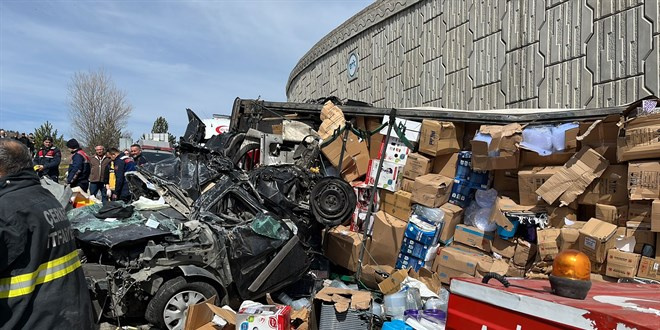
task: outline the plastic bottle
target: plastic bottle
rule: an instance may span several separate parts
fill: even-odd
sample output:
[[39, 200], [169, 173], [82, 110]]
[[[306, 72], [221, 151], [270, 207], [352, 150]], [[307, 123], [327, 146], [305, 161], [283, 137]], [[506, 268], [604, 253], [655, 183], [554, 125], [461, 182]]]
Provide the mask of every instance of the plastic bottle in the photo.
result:
[[384, 298], [384, 302], [385, 310], [386, 314], [390, 316], [395, 319], [403, 320], [404, 313], [406, 309], [406, 291], [402, 291], [393, 294], [385, 295]]
[[372, 304], [372, 306], [371, 310], [372, 314], [376, 316], [381, 317], [383, 312], [383, 308], [382, 304], [378, 303], [374, 301]]
[[413, 287], [411, 287], [406, 290], [406, 309], [409, 310], [417, 310], [421, 309], [423, 305], [422, 303], [421, 296], [419, 288]]
[[495, 189], [491, 188], [492, 189], [484, 190], [477, 190], [475, 194], [475, 199], [477, 204], [482, 208], [486, 208], [491, 209], [495, 202], [497, 197], [498, 193]]
[[290, 306], [295, 310], [300, 310], [306, 307], [308, 308], [312, 306], [311, 305], [308, 299], [304, 298], [294, 300], [285, 293], [281, 293], [278, 295], [278, 299], [285, 304]]
[[348, 286], [340, 280], [336, 279], [334, 281], [333, 279], [329, 286], [331, 287], [343, 289], [350, 289], [350, 287]]

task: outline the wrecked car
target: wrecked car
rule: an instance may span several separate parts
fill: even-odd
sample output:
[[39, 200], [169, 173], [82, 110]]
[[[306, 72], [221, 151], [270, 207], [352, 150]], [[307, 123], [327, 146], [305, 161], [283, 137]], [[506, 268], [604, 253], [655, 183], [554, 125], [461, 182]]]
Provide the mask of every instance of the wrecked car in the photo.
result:
[[[177, 149], [178, 157], [147, 165], [126, 175], [134, 201], [133, 205], [113, 204], [109, 206], [93, 205], [68, 211], [82, 255], [83, 267], [98, 318], [145, 318], [149, 322], [168, 329], [183, 329], [187, 307], [215, 296], [217, 303], [235, 305], [246, 299], [256, 299], [295, 283], [306, 273], [313, 258], [320, 254], [320, 235], [324, 226], [340, 223], [348, 219], [355, 208], [356, 197], [349, 184], [338, 178], [324, 176], [309, 169], [316, 156], [307, 142], [296, 159], [306, 159], [309, 164], [296, 163], [259, 166], [247, 172], [239, 167], [246, 156], [234, 157], [242, 148], [245, 135], [225, 133], [205, 142], [203, 122], [188, 109], [189, 125]], [[113, 207], [120, 212], [107, 214], [106, 210]]]

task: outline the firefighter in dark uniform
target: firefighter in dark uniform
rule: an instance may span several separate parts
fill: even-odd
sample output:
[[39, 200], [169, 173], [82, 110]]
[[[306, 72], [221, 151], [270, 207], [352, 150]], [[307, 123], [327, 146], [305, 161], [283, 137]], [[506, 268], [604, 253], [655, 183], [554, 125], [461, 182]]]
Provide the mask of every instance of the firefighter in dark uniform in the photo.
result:
[[47, 136], [44, 140], [42, 148], [38, 151], [36, 156], [34, 159], [35, 170], [38, 172], [40, 177], [45, 175], [54, 181], [58, 183], [59, 171], [59, 167], [61, 160], [61, 153], [59, 149], [53, 145], [53, 138]]
[[49, 191], [41, 187], [39, 178], [32, 168], [31, 156], [27, 147], [17, 141], [9, 139], [0, 139], [0, 329], [90, 329], [94, 328], [90, 297], [76, 248], [73, 231], [61, 205]]

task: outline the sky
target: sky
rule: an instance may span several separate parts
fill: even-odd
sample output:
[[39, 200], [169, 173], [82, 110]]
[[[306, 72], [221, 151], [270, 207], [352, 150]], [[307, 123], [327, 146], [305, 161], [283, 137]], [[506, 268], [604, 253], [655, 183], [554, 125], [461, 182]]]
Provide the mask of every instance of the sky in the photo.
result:
[[180, 0], [158, 1], [115, 0], [111, 1], [57, 1], [1, 0], [0, 5], [0, 128], [29, 132], [49, 120], [67, 139], [76, 136], [70, 125], [68, 88], [74, 73], [104, 70], [113, 80], [117, 88], [125, 92], [133, 110], [127, 129], [135, 139], [151, 130], [153, 123], [158, 116], [164, 116], [168, 121], [171, 133], [180, 137], [187, 123], [186, 108], [191, 108], [202, 118], [210, 118], [214, 113], [229, 114], [235, 98], [260, 98], [271, 101], [286, 101], [285, 87], [289, 74], [300, 58], [325, 35], [371, 3], [363, 0], [288, 0], [184, 1]]

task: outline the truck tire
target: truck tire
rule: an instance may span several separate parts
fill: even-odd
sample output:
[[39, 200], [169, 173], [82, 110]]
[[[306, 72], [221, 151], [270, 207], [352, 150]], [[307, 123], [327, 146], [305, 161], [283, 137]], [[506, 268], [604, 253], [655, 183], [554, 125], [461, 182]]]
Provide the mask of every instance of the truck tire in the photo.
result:
[[164, 329], [179, 330], [183, 330], [185, 326], [185, 318], [187, 314], [187, 306], [200, 303], [214, 296], [218, 296], [217, 290], [211, 285], [205, 282], [190, 280], [186, 280], [186, 278], [179, 276], [162, 284], [146, 308], [145, 317], [149, 322]]

